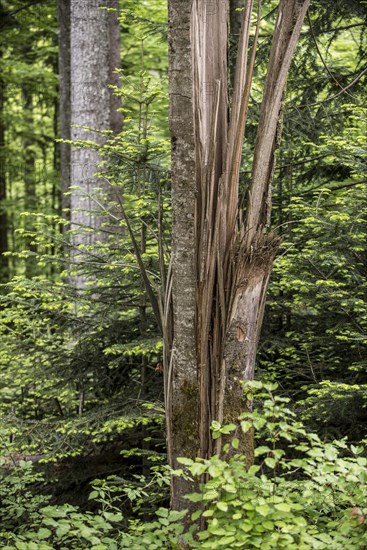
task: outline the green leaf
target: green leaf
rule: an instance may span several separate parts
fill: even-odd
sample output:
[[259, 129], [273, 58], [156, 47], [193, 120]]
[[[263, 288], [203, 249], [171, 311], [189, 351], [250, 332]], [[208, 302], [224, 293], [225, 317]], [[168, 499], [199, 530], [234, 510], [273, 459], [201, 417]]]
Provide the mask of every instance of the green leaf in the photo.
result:
[[204, 464], [196, 462], [190, 467], [190, 472], [195, 476], [199, 476], [203, 474], [207, 469], [207, 466]]
[[290, 505], [284, 502], [279, 503], [273, 505], [277, 510], [288, 513], [289, 511], [290, 513], [291, 509]]
[[192, 521], [196, 521], [202, 514], [203, 513], [202, 510], [197, 510], [191, 514], [191, 519]]
[[245, 420], [247, 421], [241, 421], [241, 428], [243, 432], [243, 433], [247, 433], [253, 426], [253, 423], [251, 421]]
[[256, 448], [255, 447], [254, 453], [255, 457], [271, 452], [271, 450], [269, 447], [265, 446], [260, 446]]
[[268, 505], [267, 504], [263, 504], [255, 507], [256, 513], [257, 511], [260, 515], [265, 516], [269, 514], [270, 509]]
[[233, 448], [236, 449], [238, 449], [239, 445], [239, 440], [238, 438], [234, 438], [231, 443]]
[[194, 461], [190, 459], [183, 457], [178, 457], [177, 460], [178, 463], [186, 466], [190, 466], [192, 465]]
[[274, 458], [268, 457], [264, 459], [264, 461], [267, 467], [274, 469], [276, 466], [276, 462]]
[[51, 536], [52, 534], [50, 530], [46, 528], [40, 528], [37, 533], [39, 540], [42, 540], [47, 538]]
[[220, 501], [216, 503], [216, 505], [218, 509], [224, 512], [227, 512], [228, 510], [228, 504], [226, 502]]
[[169, 514], [169, 510], [161, 507], [157, 510], [156, 511], [156, 515], [160, 517], [167, 518]]
[[236, 430], [237, 426], [234, 424], [228, 424], [223, 426], [222, 427], [220, 431], [221, 431], [221, 433], [226, 435], [232, 432], [232, 431]]

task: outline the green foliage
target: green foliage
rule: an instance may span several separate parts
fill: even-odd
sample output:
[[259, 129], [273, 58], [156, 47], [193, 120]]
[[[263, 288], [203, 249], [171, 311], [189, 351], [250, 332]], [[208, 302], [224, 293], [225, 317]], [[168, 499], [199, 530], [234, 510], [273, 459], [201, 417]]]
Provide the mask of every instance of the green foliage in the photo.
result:
[[184, 528], [181, 522], [187, 511], [170, 511], [164, 508], [159, 508], [156, 512], [156, 521], [143, 524], [135, 521], [130, 523], [130, 528], [128, 532], [123, 533], [119, 542], [121, 549], [138, 550], [145, 548], [153, 550], [168, 549], [177, 550], [182, 547], [181, 541], [188, 538], [182, 536]]
[[[288, 136], [301, 122], [293, 118], [290, 110], [285, 125], [285, 142], [280, 153], [281, 161], [275, 198], [275, 222], [283, 236], [281, 253], [275, 262], [270, 288], [259, 362], [262, 376], [281, 382], [284, 388], [305, 410], [304, 418], [312, 428], [331, 438], [346, 436], [356, 442], [366, 435], [365, 423], [366, 415], [364, 401], [366, 342], [366, 220], [365, 183], [366, 110], [358, 104], [358, 92], [353, 103], [339, 98], [337, 109], [324, 105], [329, 132], [316, 116], [309, 124], [309, 139], [305, 141], [305, 131], [299, 133], [300, 146], [287, 143]], [[318, 407], [308, 407], [312, 403], [307, 398], [309, 390], [320, 398]]]
[[[97, 479], [92, 482], [92, 491], [88, 498], [98, 502], [102, 511], [119, 511], [123, 508], [128, 508], [127, 504], [129, 504], [134, 515], [143, 517], [152, 510], [155, 510], [160, 502], [166, 502], [170, 485], [170, 478], [167, 466], [159, 464], [150, 466], [149, 478], [139, 474], [132, 475], [130, 479], [115, 475], [109, 476], [105, 479]], [[154, 456], [152, 452], [148, 452], [140, 449], [133, 449], [122, 454], [125, 456], [129, 455], [133, 458], [146, 455], [147, 461], [154, 462]]]
[[287, 549], [365, 548], [367, 541], [366, 512], [367, 480], [365, 450], [363, 446], [349, 447], [344, 440], [325, 443], [314, 433], [307, 432], [289, 408], [289, 399], [273, 394], [274, 385], [255, 382], [246, 386], [248, 399], [253, 399], [257, 406], [252, 413], [245, 413], [242, 417], [241, 425], [244, 432], [254, 427], [259, 444], [255, 450], [255, 464], [246, 470], [244, 457], [239, 454], [227, 461], [221, 459], [216, 456], [209, 460], [182, 460], [193, 477], [209, 476], [209, 480], [201, 484], [199, 493], [188, 495], [187, 499], [199, 504], [200, 509], [191, 516], [194, 522], [201, 516], [206, 519], [206, 528], [199, 533], [195, 542], [191, 540], [190, 547], [217, 549], [236, 548]]
[[[57, 128], [57, 54], [57, 16], [56, 3], [31, 2], [27, 4], [17, 0], [1, 2], [1, 25], [0, 58], [1, 90], [3, 97], [1, 101], [0, 124], [4, 127], [5, 139], [0, 152], [2, 168], [2, 175], [5, 179], [6, 195], [1, 207], [6, 213], [10, 223], [7, 229], [9, 250], [20, 253], [30, 251], [17, 261], [8, 261], [8, 273], [2, 275], [2, 281], [27, 271], [27, 275], [35, 275], [46, 271], [44, 266], [34, 265], [31, 260], [32, 255], [37, 249], [37, 244], [31, 244], [31, 238], [24, 239], [29, 231], [34, 232], [34, 227], [43, 216], [49, 216], [47, 233], [56, 236], [59, 229], [53, 216], [58, 213], [59, 203], [59, 181], [57, 151], [53, 142]], [[40, 251], [45, 252], [41, 242]], [[24, 260], [28, 255], [28, 263]], [[28, 215], [21, 214], [28, 211]]]
[[[361, 201], [362, 186], [357, 185], [350, 188], [342, 189], [336, 195], [327, 189], [322, 189], [311, 206], [299, 198], [294, 198], [288, 210], [292, 223], [289, 235], [283, 242], [284, 254], [276, 261], [269, 303], [269, 314], [272, 318], [274, 335], [270, 342], [265, 334], [261, 360], [261, 367], [295, 391], [305, 393], [306, 388], [318, 389], [322, 403], [333, 383], [338, 385], [338, 397], [331, 392], [323, 406], [319, 406], [314, 422], [323, 422], [326, 431], [333, 432], [339, 426], [336, 436], [347, 435], [355, 441], [366, 434], [363, 425], [365, 418], [364, 404], [360, 397], [364, 394], [365, 377], [366, 335], [367, 319], [366, 314], [365, 237], [366, 210]], [[312, 412], [309, 408], [306, 412], [310, 422]], [[350, 405], [349, 412], [343, 415], [342, 410], [346, 410]], [[340, 397], [345, 392], [344, 405]]]
[[[43, 490], [53, 495], [51, 502], [65, 502], [65, 493], [70, 504], [46, 506], [47, 498], [34, 496], [43, 484], [29, 468], [29, 484], [22, 469], [20, 476], [25, 484], [14, 503], [3, 498], [4, 514], [9, 518], [0, 545], [11, 548], [92, 548], [96, 550], [117, 548], [117, 528], [132, 515], [150, 517], [156, 506], [167, 503], [169, 482], [162, 466], [165, 460], [165, 447], [162, 426], [163, 379], [161, 371], [162, 345], [155, 318], [146, 298], [130, 236], [122, 215], [123, 208], [141, 250], [141, 256], [155, 292], [162, 286], [158, 248], [156, 221], [159, 217], [163, 251], [168, 258], [169, 242], [168, 145], [163, 137], [167, 132], [154, 126], [157, 102], [160, 112], [167, 99], [155, 75], [142, 71], [138, 79], [123, 80], [121, 93], [124, 101], [124, 131], [98, 149], [104, 160], [100, 168], [115, 194], [123, 189], [124, 201], [119, 208], [96, 190], [92, 200], [102, 201], [103, 229], [110, 236], [94, 246], [84, 246], [76, 267], [69, 266], [69, 243], [73, 236], [65, 221], [55, 214], [27, 212], [21, 217], [24, 222], [17, 230], [18, 247], [13, 246], [8, 255], [17, 275], [1, 288], [0, 321], [1, 346], [0, 353], [0, 424], [7, 463], [13, 456], [16, 465], [25, 457], [37, 462], [37, 470], [47, 473]], [[70, 277], [79, 272], [88, 280], [82, 293], [76, 291]], [[26, 507], [18, 522], [15, 508]], [[13, 470], [9, 470], [6, 482], [11, 483]], [[89, 147], [97, 147], [92, 143], [80, 144]], [[21, 274], [25, 264], [27, 276]], [[121, 510], [127, 518], [122, 521]]]
[[[77, 263], [67, 271], [62, 268], [69, 263], [69, 250], [66, 246], [65, 237], [73, 238], [73, 231], [56, 237], [51, 228], [68, 225], [55, 215], [35, 214], [32, 229], [18, 228], [19, 237], [34, 242], [36, 252], [9, 252], [12, 261], [25, 260], [30, 253], [44, 271], [43, 277], [28, 278], [18, 275], [2, 288], [0, 316], [0, 329], [3, 339], [0, 361], [3, 376], [1, 384], [1, 425], [13, 427], [12, 447], [21, 453], [42, 454], [42, 461], [55, 462], [91, 453], [95, 455], [104, 444], [115, 445], [118, 450], [125, 450], [125, 459], [146, 463], [150, 453], [154, 462], [164, 460], [162, 430], [162, 376], [157, 367], [161, 362], [162, 344], [153, 313], [146, 298], [133, 245], [124, 220], [125, 215], [140, 247], [142, 261], [156, 293], [162, 287], [158, 237], [162, 239], [162, 253], [168, 256], [169, 244], [169, 198], [167, 194], [167, 141], [159, 136], [153, 120], [156, 103], [167, 101], [165, 92], [147, 68], [134, 83], [123, 80], [121, 92], [125, 109], [124, 131], [101, 147], [91, 143], [79, 143], [86, 147], [97, 147], [102, 158], [101, 170], [116, 194], [123, 188], [124, 200], [118, 207], [96, 191], [92, 199], [102, 206], [97, 215], [104, 216], [103, 230], [110, 235], [92, 246], [84, 246]], [[80, 273], [87, 279], [83, 293], [76, 292], [71, 277]], [[130, 437], [133, 445], [144, 438], [145, 456], [129, 450]], [[145, 54], [143, 42], [139, 47], [141, 63]], [[156, 219], [160, 218], [160, 229], [155, 228]], [[90, 230], [79, 227], [78, 232]]]
[[16, 462], [14, 456], [10, 455], [2, 458], [0, 469], [1, 488], [0, 501], [1, 510], [0, 545], [5, 550], [51, 550], [56, 547], [61, 549], [72, 548], [94, 548], [94, 550], [113, 549], [117, 550], [118, 546], [115, 539], [117, 532], [117, 526], [121, 524], [122, 516], [119, 512], [103, 510], [99, 513], [95, 514], [89, 512], [83, 513], [73, 506], [67, 504], [60, 506], [56, 506], [48, 504], [50, 497], [42, 494], [44, 479], [43, 474], [34, 472], [32, 462], [20, 460]]
[[8, 470], [2, 470], [1, 476], [1, 529], [5, 531], [14, 529], [19, 524], [25, 521], [33, 521], [37, 514], [39, 508], [47, 504], [48, 498], [41, 494], [37, 495], [32, 492], [32, 488], [39, 487], [40, 483], [43, 479], [42, 475], [33, 471], [31, 462], [22, 460], [16, 463], [12, 456], [6, 458], [2, 457], [1, 466], [2, 469], [6, 466]]
[[[32, 550], [37, 543], [39, 548], [83, 548], [123, 548], [176, 549], [185, 541], [189, 548], [251, 548], [318, 549], [351, 547], [364, 549], [367, 541], [366, 517], [367, 477], [365, 450], [363, 446], [348, 446], [344, 440], [324, 444], [316, 434], [307, 431], [289, 408], [289, 400], [274, 394], [275, 385], [254, 382], [246, 385], [247, 398], [257, 404], [252, 412], [243, 413], [240, 426], [244, 432], [254, 429], [259, 444], [255, 451], [255, 464], [246, 470], [244, 456], [238, 453], [227, 461], [216, 456], [208, 460], [180, 459], [181, 463], [191, 476], [200, 480], [206, 475], [209, 479], [200, 484], [200, 492], [186, 495], [199, 509], [191, 515], [192, 526], [186, 530], [182, 521], [187, 512], [176, 512], [158, 508], [155, 521], [144, 523], [130, 519], [127, 530], [116, 530], [123, 520], [114, 503], [119, 487], [115, 484], [97, 481], [90, 496], [102, 505], [99, 513], [81, 512], [71, 505], [55, 506], [46, 505], [46, 497], [34, 496], [35, 484], [41, 482], [41, 475], [32, 473], [31, 464], [24, 462], [3, 472], [1, 506], [4, 521], [1, 535], [3, 548]], [[232, 426], [220, 427], [215, 424], [212, 429], [227, 433], [232, 432]], [[196, 532], [200, 516], [207, 525], [202, 531]], [[145, 490], [136, 493], [132, 498], [145, 496], [149, 483]], [[185, 475], [181, 469], [174, 475]], [[160, 476], [164, 484], [168, 478]], [[128, 494], [129, 489], [125, 486], [124, 491]]]
[[[191, 514], [191, 528], [184, 527], [183, 519], [187, 523], [187, 511], [177, 512], [161, 508], [156, 511], [156, 520], [149, 522], [129, 521], [128, 529], [121, 532], [117, 538], [118, 548], [141, 549], [160, 549], [197, 548], [224, 549], [233, 548], [290, 549], [365, 548], [367, 540], [366, 503], [367, 491], [367, 462], [364, 446], [348, 446], [344, 440], [323, 443], [315, 433], [308, 432], [289, 407], [289, 399], [274, 394], [275, 385], [255, 382], [246, 385], [246, 397], [256, 405], [253, 411], [244, 413], [241, 418], [241, 427], [244, 432], [254, 429], [259, 444], [255, 451], [255, 464], [246, 470], [244, 455], [238, 454], [227, 460], [215, 456], [208, 460], [180, 458], [185, 471], [200, 482], [204, 476], [207, 480], [200, 483], [200, 491], [186, 496], [198, 509]], [[104, 484], [98, 484], [91, 496], [108, 506], [113, 498]], [[214, 424], [213, 429], [228, 433], [233, 431], [231, 426], [227, 427]], [[199, 521], [204, 521], [204, 529], [198, 530]], [[183, 470], [176, 470], [175, 475], [186, 475]]]
[[[0, 206], [7, 213], [9, 242], [7, 284], [0, 289], [0, 429], [4, 462], [0, 470], [0, 547], [21, 550], [64, 548], [127, 549], [181, 548], [186, 541], [189, 548], [366, 548], [366, 460], [362, 440], [366, 435], [366, 185], [364, 75], [343, 94], [340, 89], [361, 74], [366, 43], [364, 2], [316, 0], [310, 13], [314, 38], [307, 22], [289, 79], [281, 145], [274, 181], [274, 225], [283, 236], [283, 249], [275, 264], [259, 357], [260, 378], [278, 381], [291, 401], [273, 394], [273, 386], [252, 385], [255, 409], [241, 419], [241, 430], [256, 429], [256, 464], [247, 472], [240, 454], [228, 460], [191, 461], [183, 458], [181, 475], [189, 474], [200, 482], [200, 492], [188, 497], [196, 510], [187, 529], [188, 515], [160, 508], [167, 504], [169, 479], [164, 463], [162, 343], [157, 322], [144, 288], [126, 220], [135, 236], [146, 273], [156, 297], [161, 296], [170, 252], [170, 187], [167, 106], [167, 7], [158, 1], [124, 3], [121, 15], [123, 53], [120, 94], [123, 101], [124, 131], [113, 139], [107, 132], [105, 146], [80, 141], [79, 146], [96, 147], [104, 160], [99, 168], [113, 195], [124, 196], [120, 205], [97, 191], [93, 195], [97, 214], [105, 216], [102, 231], [109, 236], [96, 246], [84, 246], [77, 267], [70, 266], [68, 245], [74, 235], [60, 216], [59, 151], [53, 140], [57, 135], [57, 32], [56, 3], [1, 1], [2, 33], [0, 48], [1, 89], [4, 93], [0, 124], [5, 124], [6, 142], [0, 153], [5, 168], [7, 197]], [[250, 158], [258, 119], [266, 56], [277, 2], [271, 1], [264, 11], [245, 151]], [[212, 439], [234, 435], [239, 426], [212, 423]], [[76, 292], [68, 277], [79, 272], [89, 280], [82, 292]], [[239, 449], [239, 438], [233, 437], [231, 455]], [[241, 185], [244, 191], [250, 174], [243, 173]], [[314, 45], [315, 37], [329, 72]], [[347, 435], [350, 441], [333, 441]], [[73, 504], [80, 495], [82, 507]]]

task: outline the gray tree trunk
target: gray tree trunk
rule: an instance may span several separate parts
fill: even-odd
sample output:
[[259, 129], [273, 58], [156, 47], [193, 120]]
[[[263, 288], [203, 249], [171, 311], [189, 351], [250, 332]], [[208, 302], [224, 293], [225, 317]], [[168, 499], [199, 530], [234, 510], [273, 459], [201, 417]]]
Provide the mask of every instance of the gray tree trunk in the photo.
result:
[[[175, 335], [172, 351], [172, 359], [168, 375], [167, 437], [170, 465], [175, 468], [178, 466], [176, 459], [180, 456], [195, 457], [198, 444], [198, 390], [195, 327], [196, 307], [195, 303], [196, 291], [195, 225], [196, 179], [195, 144], [193, 121], [193, 101], [192, 92], [193, 78], [190, 33], [192, 0], [170, 0], [169, 5], [169, 55], [170, 123], [172, 150], [172, 261], [174, 318]], [[171, 486], [172, 490], [171, 499], [173, 507], [180, 509], [188, 505], [183, 496], [190, 488], [190, 483], [178, 477]]]
[[[22, 87], [23, 104], [24, 112], [24, 120], [26, 124], [26, 130], [22, 142], [24, 153], [23, 178], [24, 180], [24, 203], [25, 211], [30, 212], [35, 212], [37, 208], [37, 204], [36, 185], [37, 181], [36, 174], [36, 152], [34, 149], [34, 141], [31, 139], [34, 134], [33, 97], [31, 88], [26, 82]], [[28, 238], [25, 240], [27, 249], [32, 253], [26, 261], [26, 276], [29, 277], [36, 275], [36, 260], [35, 255], [37, 251], [36, 245], [32, 243], [33, 239]], [[26, 218], [26, 224], [32, 226], [32, 220]]]
[[[66, 140], [71, 140], [71, 91], [70, 68], [70, 0], [58, 0], [58, 17], [59, 39], [59, 55], [58, 59], [59, 71], [59, 126], [61, 139]], [[71, 149], [69, 144], [65, 143], [60, 143], [60, 164], [61, 186], [61, 206], [62, 214], [65, 219], [69, 219], [70, 215], [70, 197], [68, 194], [70, 183], [71, 155]]]
[[[210, 433], [210, 421], [235, 422], [245, 406], [240, 382], [254, 378], [255, 360], [263, 316], [267, 287], [279, 239], [269, 231], [272, 180], [275, 148], [280, 135], [279, 123], [286, 80], [309, 0], [281, 0], [274, 32], [264, 91], [252, 169], [252, 178], [244, 218], [239, 208], [238, 183], [243, 143], [261, 13], [259, 1], [253, 48], [249, 47], [253, 0], [247, 1], [243, 12], [229, 122], [227, 126], [228, 47], [226, 3], [195, 0], [169, 0], [170, 89], [170, 120], [172, 147], [172, 198], [173, 216], [172, 273], [174, 322], [171, 361], [167, 366], [166, 403], [168, 449], [170, 464], [175, 468], [178, 456], [205, 457], [222, 452], [222, 441], [218, 439], [214, 447]], [[172, 492], [172, 506], [177, 509], [188, 507], [182, 492], [192, 490], [187, 481], [174, 480]], [[240, 447], [250, 464], [252, 457], [252, 434], [240, 435]]]
[[[116, 69], [121, 69], [121, 40], [119, 20], [119, 0], [110, 0], [109, 5], [114, 11], [109, 12], [109, 84], [118, 88], [120, 87], [120, 75], [116, 73]], [[111, 88], [110, 91], [110, 128], [115, 135], [122, 131], [122, 113], [118, 110], [122, 107], [121, 97], [115, 94]]]
[[[110, 72], [109, 41], [110, 32], [109, 23], [109, 12], [100, 8], [109, 6], [104, 0], [71, 0], [70, 7], [71, 28], [70, 32], [71, 90], [71, 141], [82, 140], [92, 141], [98, 144], [103, 144], [106, 138], [101, 132], [110, 129], [111, 112], [109, 84]], [[91, 148], [73, 146], [71, 150], [71, 184], [74, 188], [71, 195], [71, 228], [74, 232], [72, 262], [80, 264], [80, 251], [97, 242], [103, 240], [103, 231], [101, 227], [106, 220], [98, 204], [109, 191], [108, 184], [102, 179], [95, 176], [101, 159], [97, 151]], [[74, 279], [77, 288], [82, 288], [86, 280], [80, 275], [76, 275]]]
[[[4, 115], [5, 93], [5, 81], [0, 76], [0, 282], [3, 283], [8, 280], [8, 258], [2, 254], [8, 251], [8, 230], [7, 215], [5, 203], [7, 197], [6, 182], [6, 171], [5, 162], [6, 158], [5, 143], [5, 126]], [[0, 50], [0, 56], [2, 53]]]

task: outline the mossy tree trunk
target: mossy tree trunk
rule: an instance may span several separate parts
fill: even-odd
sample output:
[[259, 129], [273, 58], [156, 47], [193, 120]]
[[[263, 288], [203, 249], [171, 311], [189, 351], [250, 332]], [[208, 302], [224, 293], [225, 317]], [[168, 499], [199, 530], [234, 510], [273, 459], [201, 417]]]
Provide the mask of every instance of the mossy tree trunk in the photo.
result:
[[[173, 244], [172, 261], [174, 317], [175, 337], [172, 349], [172, 362], [166, 366], [166, 384], [167, 429], [168, 454], [171, 466], [175, 468], [178, 466], [176, 459], [180, 456], [195, 457], [197, 450], [198, 402], [198, 390], [195, 327], [196, 306], [195, 301], [196, 288], [195, 233], [196, 176], [195, 143], [193, 121], [193, 99], [192, 95], [193, 77], [191, 41], [190, 34], [192, 0], [170, 0], [169, 5], [169, 44], [170, 82], [170, 121], [172, 152], [172, 209], [173, 223], [172, 232]], [[190, 484], [181, 478], [176, 478], [172, 486], [172, 505], [179, 510], [188, 504], [182, 497], [190, 490]]]
[[[254, 378], [255, 360], [263, 316], [267, 287], [279, 238], [270, 232], [271, 192], [275, 148], [280, 136], [280, 118], [287, 75], [310, 0], [280, 0], [264, 89], [252, 168], [252, 177], [244, 212], [239, 207], [239, 175], [242, 158], [242, 150], [261, 15], [261, 2], [257, 2], [257, 24], [253, 30], [252, 45], [250, 49], [251, 23], [255, 2], [247, 1], [243, 10], [232, 96], [228, 103], [228, 69], [227, 2], [205, 2], [201, 0], [169, 0], [170, 88], [170, 119], [172, 150], [172, 175], [173, 241], [172, 245], [173, 339], [170, 361], [166, 361], [166, 408], [169, 463], [176, 468], [178, 456], [209, 457], [215, 452], [222, 454], [222, 440], [213, 443], [210, 433], [211, 421], [235, 422], [245, 405], [240, 381]], [[187, 481], [174, 479], [172, 485], [172, 507], [179, 510], [188, 506], [182, 495], [193, 489]], [[252, 458], [252, 434], [240, 437], [240, 450], [246, 453], [249, 463]]]

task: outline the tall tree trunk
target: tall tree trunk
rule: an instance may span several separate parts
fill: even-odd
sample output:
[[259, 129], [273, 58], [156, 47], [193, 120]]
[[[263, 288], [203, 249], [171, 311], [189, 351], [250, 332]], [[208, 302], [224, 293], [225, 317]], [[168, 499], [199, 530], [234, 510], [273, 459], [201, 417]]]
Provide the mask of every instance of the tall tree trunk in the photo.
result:
[[[115, 71], [121, 69], [121, 37], [119, 21], [119, 0], [110, 0], [109, 7], [114, 9], [114, 11], [109, 12], [109, 84], [117, 88], [120, 88], [120, 75]], [[122, 131], [122, 113], [118, 110], [122, 107], [121, 97], [116, 94], [113, 89], [110, 89], [110, 128], [115, 135]]]
[[[286, 80], [309, 0], [281, 0], [274, 32], [264, 91], [253, 162], [251, 182], [244, 219], [239, 207], [238, 185], [243, 143], [261, 13], [259, 1], [253, 48], [249, 47], [253, 0], [246, 2], [242, 20], [229, 121], [227, 126], [227, 61], [228, 47], [226, 2], [206, 3], [199, 0], [171, 0], [169, 8], [170, 28], [170, 109], [172, 152], [172, 182], [173, 228], [172, 261], [174, 325], [174, 335], [170, 365], [165, 365], [168, 370], [167, 429], [170, 463], [175, 467], [179, 455], [209, 457], [215, 452], [222, 453], [222, 443], [220, 439], [213, 445], [209, 429], [212, 420], [234, 422], [244, 409], [243, 392], [240, 382], [254, 378], [255, 360], [263, 316], [267, 287], [279, 239], [269, 231], [271, 200], [270, 193], [276, 143], [280, 135], [279, 121]], [[186, 482], [174, 480], [172, 494], [172, 506], [179, 509], [188, 506], [181, 493], [190, 488]], [[240, 449], [245, 453], [250, 464], [252, 456], [252, 434], [240, 435]]]
[[[197, 450], [198, 408], [198, 389], [195, 330], [196, 304], [196, 272], [195, 229], [196, 179], [195, 142], [193, 120], [193, 103], [192, 90], [193, 80], [192, 55], [190, 35], [192, 0], [170, 0], [169, 5], [169, 54], [170, 124], [172, 152], [172, 262], [174, 319], [175, 335], [172, 350], [172, 359], [170, 365], [166, 365], [167, 388], [166, 392], [167, 432], [168, 455], [171, 466], [177, 468], [177, 457], [184, 456], [195, 458]], [[182, 497], [190, 490], [190, 483], [178, 477], [172, 485], [171, 499], [173, 507], [180, 509], [188, 504]]]
[[[71, 28], [70, 34], [71, 52], [71, 141], [88, 140], [100, 144], [104, 144], [105, 138], [101, 131], [110, 130], [110, 95], [108, 87], [110, 74], [109, 67], [109, 12], [100, 8], [106, 5], [102, 0], [71, 0], [70, 6]], [[104, 180], [95, 176], [101, 159], [97, 151], [91, 148], [73, 146], [71, 150], [71, 183], [74, 187], [71, 196], [71, 227], [74, 231], [72, 260], [76, 263], [80, 264], [80, 254], [85, 246], [94, 244], [103, 238], [101, 226], [105, 218], [93, 197], [102, 190], [105, 195], [109, 192]], [[74, 280], [76, 288], [84, 288], [85, 278], [78, 274]]]
[[[71, 140], [71, 86], [70, 63], [70, 0], [58, 0], [59, 55], [58, 58], [59, 83], [59, 127], [61, 140]], [[71, 162], [71, 149], [69, 143], [60, 143], [60, 165], [61, 187], [61, 211], [64, 218], [69, 220], [70, 214], [70, 197], [68, 194], [70, 184]]]
[[[36, 160], [35, 143], [33, 137], [34, 133], [33, 128], [34, 124], [33, 115], [33, 96], [28, 84], [24, 84], [22, 88], [23, 101], [24, 105], [25, 134], [23, 139], [24, 159], [24, 203], [25, 211], [30, 212], [35, 212], [37, 207], [36, 184]], [[28, 250], [32, 253], [26, 262], [26, 273], [27, 277], [33, 277], [36, 273], [36, 263], [34, 255], [37, 251], [36, 247], [32, 242], [31, 238], [26, 240]], [[26, 220], [26, 225], [31, 226], [33, 220]]]
[[8, 251], [8, 229], [6, 207], [5, 202], [7, 197], [6, 188], [6, 170], [5, 163], [6, 159], [5, 142], [5, 129], [4, 116], [5, 94], [5, 81], [0, 77], [0, 283], [5, 282], [8, 278], [8, 260], [4, 253]]

